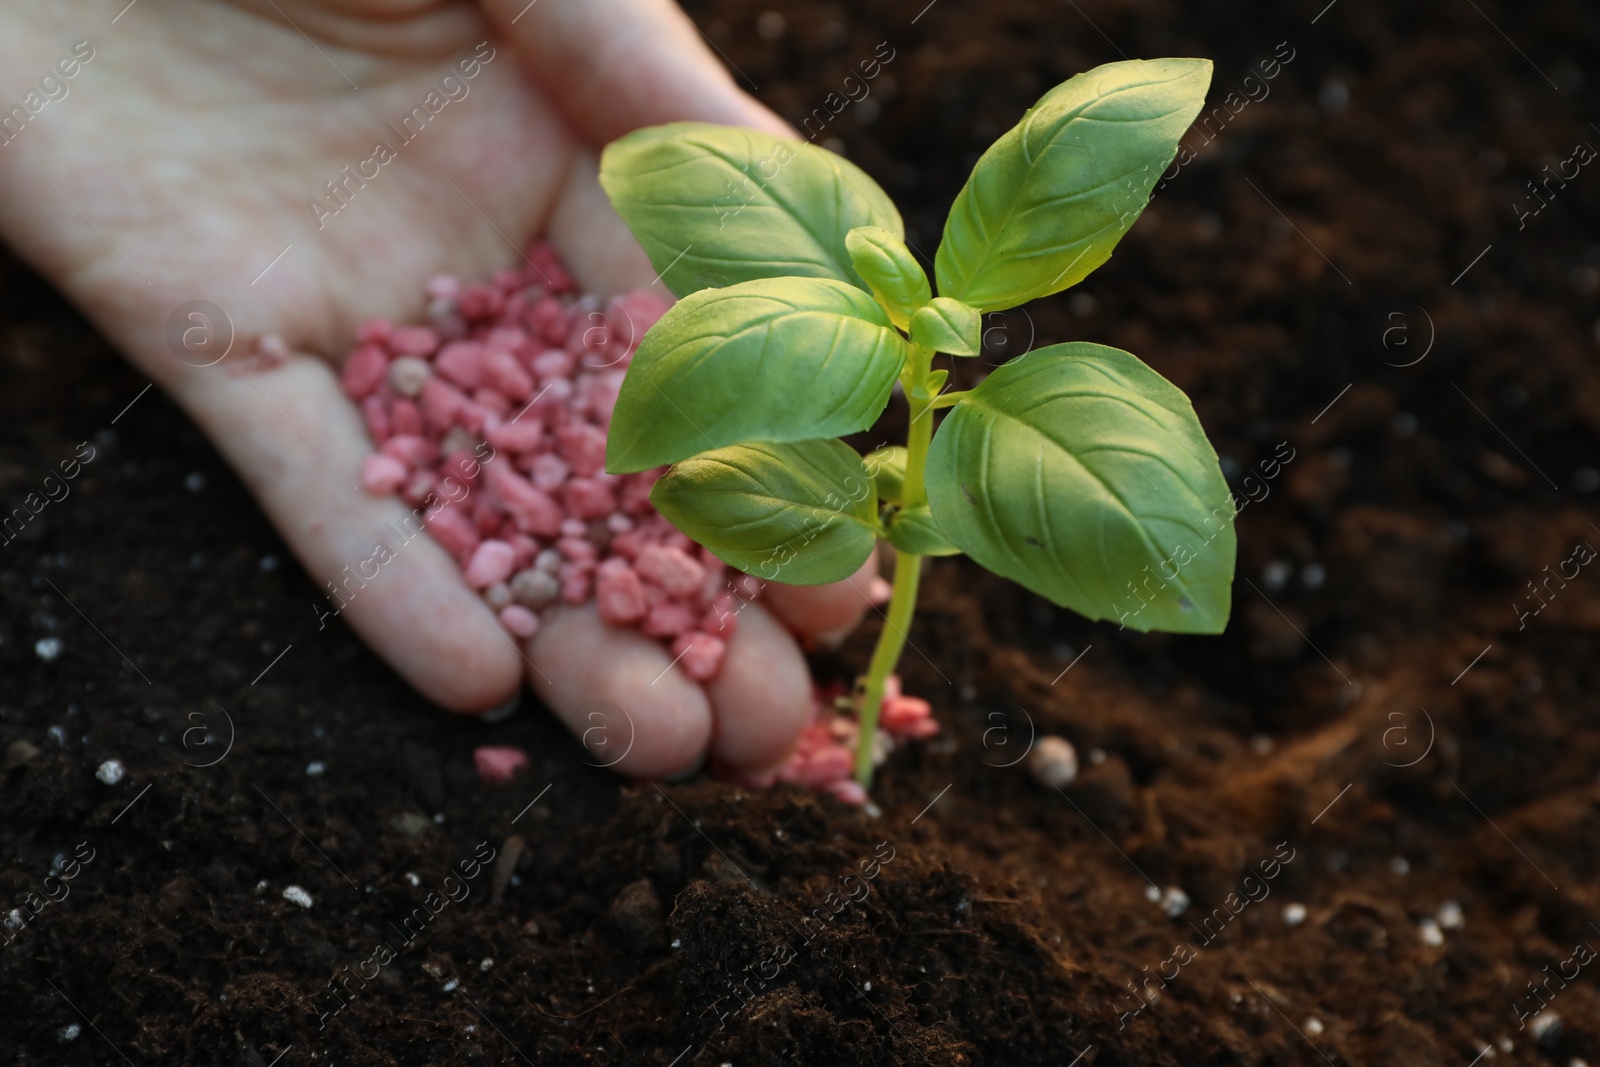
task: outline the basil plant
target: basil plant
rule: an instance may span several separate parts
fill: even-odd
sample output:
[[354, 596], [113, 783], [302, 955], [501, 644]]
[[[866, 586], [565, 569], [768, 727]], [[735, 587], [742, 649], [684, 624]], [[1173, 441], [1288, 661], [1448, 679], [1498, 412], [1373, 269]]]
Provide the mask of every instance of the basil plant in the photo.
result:
[[[885, 540], [896, 554], [892, 599], [868, 672], [856, 689], [861, 730], [856, 777], [870, 783], [874, 729], [885, 685], [908, 639], [923, 557], [958, 554], [1090, 619], [1114, 619], [1139, 631], [1219, 633], [1227, 623], [1236, 550], [1231, 495], [1191, 404], [1183, 393], [1127, 351], [1078, 341], [1033, 350], [997, 368], [971, 390], [951, 391], [935, 358], [979, 356], [982, 316], [1065, 290], [1103, 264], [1142, 211], [1204, 100], [1213, 65], [1207, 59], [1173, 58], [1102, 65], [1054, 87], [981, 156], [949, 213], [933, 265], [938, 295], [903, 239], [902, 218], [885, 192], [858, 167], [826, 150], [752, 130], [693, 122], [639, 129], [606, 147], [599, 180], [678, 302], [642, 339], [621, 388], [607, 447], [607, 470], [619, 474], [672, 465], [650, 494], [661, 514], [732, 567], [768, 580], [819, 585], [851, 576]], [[838, 438], [873, 426], [899, 383], [910, 406], [907, 442], [864, 457]]]

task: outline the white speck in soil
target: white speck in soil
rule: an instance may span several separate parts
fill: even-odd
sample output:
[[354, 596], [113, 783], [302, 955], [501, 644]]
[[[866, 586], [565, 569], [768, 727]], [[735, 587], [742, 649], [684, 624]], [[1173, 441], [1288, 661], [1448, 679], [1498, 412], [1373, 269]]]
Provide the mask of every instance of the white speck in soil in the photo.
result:
[[1348, 106], [1350, 99], [1350, 91], [1345, 82], [1336, 77], [1331, 77], [1324, 81], [1318, 92], [1318, 103], [1325, 112], [1331, 115], [1340, 113]]
[[259, 894], [265, 891], [269, 887], [269, 882], [265, 879], [260, 879], [255, 887], [255, 891]]
[[1562, 1025], [1561, 1017], [1553, 1011], [1547, 1009], [1540, 1012], [1529, 1021], [1528, 1026], [1534, 1040], [1541, 1044], [1552, 1043], [1559, 1037]]
[[1431, 946], [1441, 946], [1444, 942], [1443, 934], [1437, 922], [1431, 918], [1423, 918], [1418, 925], [1419, 935], [1424, 943]]
[[123, 780], [125, 773], [124, 768], [120, 761], [113, 759], [102, 762], [96, 772], [96, 777], [103, 783], [110, 786], [115, 786]]
[[433, 818], [435, 823], [442, 825], [445, 821], [445, 817], [444, 813], [436, 813]]
[[64, 1043], [72, 1041], [78, 1038], [81, 1033], [81, 1026], [76, 1023], [72, 1023], [60, 1028], [57, 1032], [58, 1040]]
[[1316, 1037], [1323, 1033], [1324, 1029], [1323, 1023], [1315, 1017], [1312, 1017], [1307, 1019], [1303, 1028], [1308, 1037]]
[[269, 554], [261, 558], [258, 563], [259, 569], [263, 572], [271, 573], [277, 570], [279, 566], [279, 561], [277, 557]]
[[1026, 770], [1045, 787], [1058, 790], [1072, 783], [1077, 777], [1079, 766], [1076, 750], [1068, 740], [1055, 735], [1041, 736], [1026, 755]]
[[65, 747], [67, 737], [65, 728], [60, 725], [53, 725], [47, 729], [47, 736], [53, 740], [61, 747]]
[[1184, 891], [1176, 887], [1168, 887], [1162, 894], [1160, 898], [1160, 905], [1165, 913], [1170, 917], [1175, 918], [1181, 916], [1189, 905], [1190, 899]]
[[1145, 897], [1149, 902], [1154, 903], [1160, 900], [1161, 892], [1155, 885], [1148, 885], [1145, 890]]
[[301, 887], [297, 885], [290, 885], [284, 889], [282, 894], [283, 898], [305, 909], [309, 909], [314, 905], [311, 896]]
[[866, 981], [863, 985], [864, 992], [870, 992], [872, 988], [872, 984], [870, 981]]
[[59, 637], [49, 636], [39, 639], [35, 644], [34, 649], [39, 658], [47, 662], [52, 662], [59, 656], [63, 648], [63, 643]]
[[406, 881], [412, 886], [415, 887], [420, 885], [420, 878], [414, 873], [408, 872], [405, 876]]
[[459, 981], [453, 978], [444, 984], [442, 990], [447, 993], [452, 992], [459, 987]]
[[1435, 919], [1443, 929], [1461, 929], [1464, 924], [1464, 913], [1459, 903], [1453, 900], [1447, 900], [1441, 904], [1435, 914]]
[[205, 476], [200, 472], [192, 472], [184, 478], [184, 485], [186, 489], [192, 493], [198, 493], [204, 490], [206, 483]]
[[1498, 1044], [1501, 1051], [1507, 1053], [1513, 1052], [1514, 1044], [1511, 1039], [1507, 1037], [1502, 1037]]
[[1269, 592], [1276, 592], [1281, 590], [1287, 583], [1293, 572], [1292, 564], [1283, 560], [1272, 560], [1263, 567], [1262, 574], [1263, 584]]
[[1307, 917], [1307, 909], [1304, 904], [1296, 902], [1287, 904], [1282, 908], [1282, 916], [1285, 923], [1292, 927], [1297, 926], [1304, 922]]
[[485, 957], [480, 963], [480, 971], [486, 971], [492, 968], [494, 964], [494, 960], [489, 957]]
[[326, 765], [320, 761], [311, 761], [306, 767], [306, 774], [311, 777], [317, 777], [322, 775], [326, 770]]

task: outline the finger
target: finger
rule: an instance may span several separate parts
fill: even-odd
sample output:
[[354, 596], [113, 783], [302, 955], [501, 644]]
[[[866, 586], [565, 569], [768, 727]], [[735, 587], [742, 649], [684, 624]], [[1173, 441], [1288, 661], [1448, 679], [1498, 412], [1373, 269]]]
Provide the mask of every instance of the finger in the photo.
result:
[[592, 604], [576, 608], [563, 608], [546, 622], [529, 645], [533, 661], [545, 667], [529, 674], [533, 689], [592, 752], [597, 763], [633, 777], [658, 778], [694, 769], [702, 758], [712, 737], [712, 713], [705, 692], [676, 667], [666, 647], [634, 630], [605, 624]]
[[377, 653], [429, 699], [453, 711], [478, 712], [503, 704], [516, 690], [523, 670], [520, 650], [465, 584], [458, 566], [422, 528], [418, 517], [395, 497], [373, 497], [359, 489], [360, 467], [373, 448], [356, 410], [340, 390], [332, 371], [318, 359], [296, 358], [269, 372], [231, 375], [221, 366], [174, 375], [175, 395], [242, 478], [329, 601], [313, 605], [319, 612], [336, 610]]
[[[598, 183], [598, 158], [593, 152], [577, 151], [567, 171], [565, 181], [551, 211], [546, 232], [551, 243], [583, 291], [610, 296], [652, 286], [658, 279], [645, 253], [614, 209]], [[669, 291], [657, 284], [655, 291], [666, 299], [674, 299]]]
[[720, 674], [705, 687], [711, 699], [714, 722], [711, 755], [717, 762], [740, 770], [759, 771], [771, 768], [788, 754], [805, 723], [810, 706], [812, 687], [808, 667], [794, 639], [772, 615], [753, 604], [739, 612], [737, 628], [729, 643]]
[[828, 645], [836, 644], [855, 628], [872, 605], [871, 590], [873, 579], [878, 577], [878, 563], [875, 552], [855, 573], [843, 581], [817, 586], [799, 586], [770, 583], [764, 588], [763, 603], [793, 631], [808, 641]]
[[484, 0], [491, 20], [514, 44], [533, 77], [555, 99], [575, 129], [597, 147], [639, 127], [674, 121], [694, 120], [754, 127], [792, 138], [795, 134], [780, 118], [741, 91], [692, 22], [669, 0]]

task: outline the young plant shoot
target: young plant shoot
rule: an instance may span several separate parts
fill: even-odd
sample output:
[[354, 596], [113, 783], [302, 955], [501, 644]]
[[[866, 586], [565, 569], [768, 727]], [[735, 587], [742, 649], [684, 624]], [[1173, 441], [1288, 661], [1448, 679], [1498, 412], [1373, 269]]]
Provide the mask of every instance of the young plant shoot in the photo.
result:
[[[885, 539], [895, 550], [892, 600], [867, 673], [856, 687], [860, 725], [856, 778], [870, 784], [874, 733], [886, 683], [908, 641], [923, 556], [961, 554], [1066, 608], [1142, 631], [1219, 633], [1227, 623], [1235, 558], [1232, 499], [1215, 455], [1185, 394], [1128, 352], [1084, 341], [1043, 347], [1003, 364], [970, 391], [945, 391], [949, 370], [933, 368], [935, 356], [977, 357], [983, 316], [1067, 289], [1103, 263], [1139, 216], [1204, 100], [1213, 65], [1206, 59], [1113, 62], [1074, 77], [1048, 92], [980, 158], [949, 213], [934, 261], [938, 295], [904, 241], [901, 217], [885, 192], [852, 163], [818, 147], [746, 129], [683, 122], [639, 130], [609, 145], [602, 157], [600, 183], [679, 301], [645, 336], [622, 385], [607, 446], [607, 470], [623, 474], [671, 464], [650, 495], [659, 512], [729, 565], [760, 578], [801, 585], [834, 582], [854, 573]], [[907, 443], [863, 457], [838, 437], [871, 428], [899, 382], [910, 406]]]

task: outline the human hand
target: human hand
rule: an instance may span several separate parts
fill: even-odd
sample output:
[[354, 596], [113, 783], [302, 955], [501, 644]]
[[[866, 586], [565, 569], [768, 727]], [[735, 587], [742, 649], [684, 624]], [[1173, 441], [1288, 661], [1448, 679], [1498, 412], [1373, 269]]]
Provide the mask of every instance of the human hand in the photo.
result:
[[[364, 318], [415, 319], [421, 282], [442, 271], [471, 281], [515, 263], [533, 236], [547, 235], [584, 289], [605, 294], [649, 284], [655, 275], [595, 183], [597, 148], [632, 127], [686, 118], [790, 130], [736, 88], [669, 0], [238, 0], [122, 4], [35, 4], [12, 14], [0, 48], [0, 101], [19, 101], [73, 42], [88, 39], [94, 58], [0, 150], [0, 233], [190, 414], [239, 473], [318, 585], [369, 554], [383, 524], [408, 514], [397, 499], [369, 497], [356, 487], [371, 441], [326, 359], [344, 353]], [[592, 727], [583, 710], [605, 700], [626, 712], [632, 741], [618, 771], [652, 777], [691, 768], [702, 755], [750, 772], [779, 761], [799, 730], [809, 703], [809, 676], [790, 629], [812, 638], [852, 627], [866, 606], [867, 571], [844, 584], [808, 589], [771, 586], [764, 603], [744, 610], [720, 676], [704, 689], [680, 672], [657, 641], [603, 624], [592, 607], [561, 610], [524, 649], [502, 630], [441, 547], [421, 540], [351, 602], [344, 616], [368, 643], [427, 697], [454, 711], [479, 712], [505, 703], [526, 671], [536, 693], [578, 732]], [[198, 298], [226, 309], [241, 353], [263, 335], [279, 334], [297, 354], [276, 367], [238, 373], [238, 356], [201, 368], [174, 355], [166, 324], [175, 307]], [[485, 40], [492, 52], [468, 86], [409, 143], [390, 130]], [[316, 217], [307, 204], [384, 141], [397, 152], [333, 217]]]

